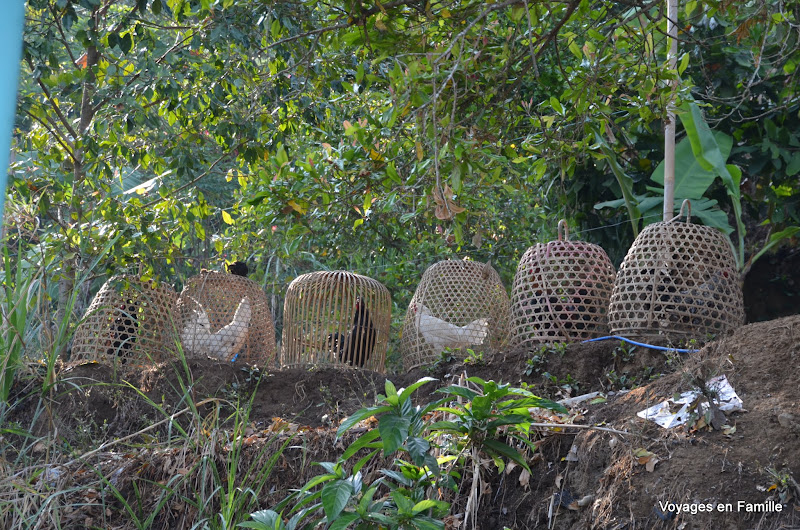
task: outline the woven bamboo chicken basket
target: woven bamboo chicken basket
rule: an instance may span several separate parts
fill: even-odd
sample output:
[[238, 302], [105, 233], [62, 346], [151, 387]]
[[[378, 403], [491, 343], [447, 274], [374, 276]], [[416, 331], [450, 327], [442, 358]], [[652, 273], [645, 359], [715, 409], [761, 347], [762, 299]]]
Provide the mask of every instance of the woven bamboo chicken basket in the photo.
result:
[[384, 373], [391, 316], [391, 301], [389, 291], [377, 280], [345, 271], [322, 271], [300, 275], [288, 287], [284, 305], [284, 326], [282, 338], [281, 366], [305, 366], [327, 364], [339, 366], [363, 368]]
[[72, 359], [95, 361], [126, 370], [138, 369], [168, 360], [175, 356], [177, 338], [175, 312], [176, 292], [170, 288], [157, 285], [151, 281], [141, 281], [137, 276], [114, 276], [105, 283], [92, 301], [75, 333], [72, 349]]
[[530, 247], [523, 256], [518, 266], [512, 289], [511, 343], [517, 347], [529, 347], [537, 343], [572, 342], [603, 336], [608, 333], [607, 310], [615, 276], [615, 269], [605, 251], [597, 245], [588, 242], [570, 241], [566, 224], [562, 219], [558, 226], [558, 240]]
[[189, 279], [179, 297], [177, 311], [180, 321], [181, 341], [185, 354], [188, 358], [209, 356], [223, 360], [230, 360], [263, 366], [272, 362], [276, 358], [275, 332], [267, 297], [258, 284], [243, 276], [221, 272], [204, 270], [199, 274]]
[[[651, 338], [664, 335], [671, 340], [690, 339], [706, 340], [711, 335], [721, 334], [744, 324], [743, 294], [738, 281], [733, 251], [721, 232], [713, 228], [691, 223], [690, 203], [685, 201], [680, 214], [670, 221], [651, 224], [640, 233], [625, 257], [616, 279], [611, 299], [609, 318], [612, 333], [630, 337]], [[679, 222], [685, 208], [687, 212], [685, 223]]]
[[430, 266], [424, 273], [411, 301], [405, 317], [400, 346], [405, 370], [436, 362], [445, 348], [460, 350], [458, 355], [463, 358], [467, 348], [486, 353], [494, 353], [504, 346], [508, 340], [509, 298], [498, 274], [490, 263], [455, 260], [445, 260]]

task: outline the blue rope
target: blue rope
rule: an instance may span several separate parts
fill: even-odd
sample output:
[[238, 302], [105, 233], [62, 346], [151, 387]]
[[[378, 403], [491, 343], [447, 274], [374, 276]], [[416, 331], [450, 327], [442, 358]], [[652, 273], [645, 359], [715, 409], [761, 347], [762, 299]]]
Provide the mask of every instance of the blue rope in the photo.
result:
[[617, 335], [611, 335], [613, 336], [608, 336], [581, 341], [584, 343], [600, 341], [612, 339], [620, 340], [634, 345], [648, 348], [663, 351], [674, 351], [680, 353], [694, 353], [700, 351], [696, 349], [685, 349], [657, 346], [634, 341]]

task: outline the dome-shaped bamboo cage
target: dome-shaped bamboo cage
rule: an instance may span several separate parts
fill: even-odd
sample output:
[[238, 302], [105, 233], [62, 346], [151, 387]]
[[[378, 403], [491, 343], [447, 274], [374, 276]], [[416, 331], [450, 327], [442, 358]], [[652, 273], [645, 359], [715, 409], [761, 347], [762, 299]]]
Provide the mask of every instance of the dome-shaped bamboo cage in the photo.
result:
[[[630, 337], [650, 338], [663, 335], [672, 340], [692, 338], [704, 340], [710, 335], [719, 334], [744, 324], [743, 294], [738, 281], [732, 249], [721, 232], [713, 228], [691, 223], [690, 203], [685, 201], [680, 214], [670, 221], [651, 224], [642, 230], [627, 253], [616, 278], [609, 310], [609, 320], [612, 333]], [[687, 223], [677, 222], [682, 216], [685, 207], [687, 210]]]
[[222, 360], [233, 360], [249, 364], [264, 365], [272, 362], [276, 358], [275, 331], [267, 297], [258, 284], [243, 276], [221, 272], [203, 270], [200, 274], [188, 279], [178, 301], [179, 329], [185, 355], [190, 358], [208, 356]]
[[424, 273], [410, 303], [404, 322], [400, 347], [405, 370], [435, 362], [446, 347], [459, 351], [462, 358], [466, 348], [486, 353], [495, 353], [506, 344], [508, 338], [509, 298], [498, 274], [491, 264], [471, 261], [445, 260], [430, 266]]
[[151, 281], [141, 281], [137, 276], [116, 276], [109, 279], [95, 296], [74, 335], [71, 359], [76, 360], [90, 360], [128, 370], [148, 366], [168, 360], [176, 354], [177, 324], [174, 310], [178, 295], [172, 288], [157, 285]]
[[322, 271], [301, 275], [292, 282], [287, 291], [284, 306], [281, 366], [302, 366], [326, 364], [363, 368], [384, 373], [391, 317], [391, 301], [389, 291], [377, 280], [345, 271]]
[[605, 251], [597, 245], [588, 242], [570, 241], [566, 224], [562, 219], [558, 226], [558, 240], [537, 244], [526, 251], [518, 266], [512, 289], [511, 344], [516, 347], [528, 347], [538, 343], [573, 342], [602, 336], [608, 333], [607, 311], [615, 276], [615, 269]]

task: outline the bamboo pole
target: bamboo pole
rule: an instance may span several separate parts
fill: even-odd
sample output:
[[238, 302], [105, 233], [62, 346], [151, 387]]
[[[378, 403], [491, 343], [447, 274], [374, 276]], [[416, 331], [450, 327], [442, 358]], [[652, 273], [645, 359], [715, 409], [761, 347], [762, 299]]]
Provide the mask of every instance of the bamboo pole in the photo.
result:
[[[677, 76], [674, 80], [670, 81], [671, 87], [670, 96], [667, 105], [667, 115], [664, 129], [665, 141], [663, 221], [668, 221], [673, 217], [674, 205], [675, 159], [675, 111], [674, 102], [678, 86]], [[677, 34], [678, 0], [667, 0], [667, 19], [668, 49], [667, 58], [668, 68], [677, 75]]]

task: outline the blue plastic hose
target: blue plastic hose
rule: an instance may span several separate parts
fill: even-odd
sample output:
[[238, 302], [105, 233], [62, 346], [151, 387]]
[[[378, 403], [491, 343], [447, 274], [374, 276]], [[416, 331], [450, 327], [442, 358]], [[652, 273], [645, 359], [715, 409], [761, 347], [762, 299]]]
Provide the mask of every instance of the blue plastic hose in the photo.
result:
[[680, 353], [694, 353], [700, 351], [696, 349], [685, 349], [666, 347], [652, 345], [635, 341], [616, 335], [602, 337], [586, 340], [582, 343], [600, 341], [612, 339], [620, 340], [634, 345], [648, 348], [663, 351], [674, 351]]

